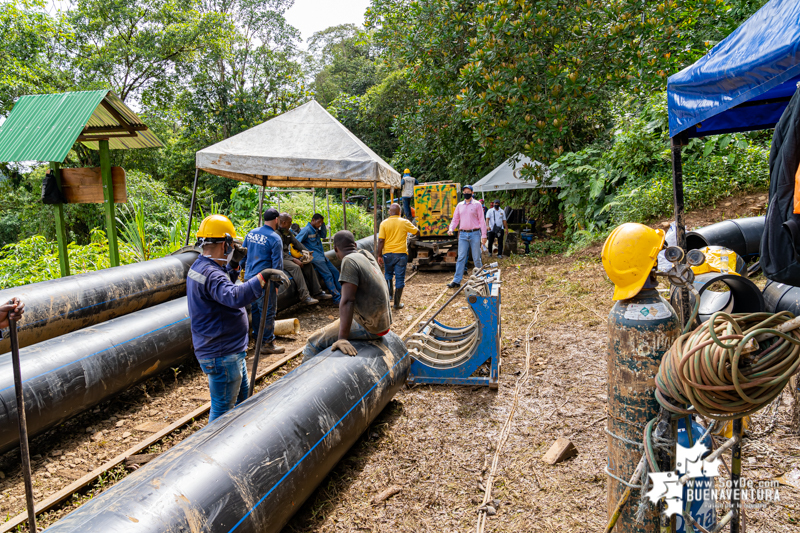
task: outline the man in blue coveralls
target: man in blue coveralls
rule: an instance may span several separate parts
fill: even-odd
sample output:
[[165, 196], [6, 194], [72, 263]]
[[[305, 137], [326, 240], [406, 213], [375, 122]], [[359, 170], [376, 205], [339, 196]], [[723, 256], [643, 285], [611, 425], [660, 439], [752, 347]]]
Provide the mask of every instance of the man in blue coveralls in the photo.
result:
[[[278, 223], [279, 212], [273, 208], [269, 208], [264, 213], [264, 225], [249, 232], [244, 240], [244, 244], [247, 250], [244, 279], [248, 281], [264, 269], [274, 269], [283, 272], [283, 241], [276, 230]], [[266, 323], [262, 341], [261, 355], [284, 354], [285, 348], [274, 345], [274, 322], [277, 310], [277, 303], [278, 285], [273, 285], [268, 299]], [[251, 307], [252, 317], [253, 337], [257, 336], [263, 309], [263, 296], [260, 296]], [[284, 273], [286, 284], [290, 283], [288, 276]]]
[[332, 263], [326, 258], [322, 242], [327, 236], [327, 229], [324, 223], [324, 218], [320, 213], [315, 213], [312, 217], [311, 221], [301, 230], [297, 236], [297, 240], [301, 243], [313, 253], [312, 260], [312, 264], [333, 297], [333, 303], [338, 305], [340, 301], [341, 286], [338, 280], [340, 273]]
[[235, 229], [229, 219], [221, 215], [211, 215], [202, 221], [197, 236], [202, 252], [188, 272], [186, 288], [194, 352], [204, 373], [208, 375], [211, 404], [209, 423], [232, 409], [247, 398], [249, 386], [245, 361], [248, 342], [248, 322], [245, 305], [254, 301], [261, 295], [267, 279], [279, 284], [287, 281], [280, 270], [264, 269], [245, 283], [238, 286], [234, 283], [240, 272], [240, 263], [247, 253], [246, 249], [232, 240], [236, 237]]

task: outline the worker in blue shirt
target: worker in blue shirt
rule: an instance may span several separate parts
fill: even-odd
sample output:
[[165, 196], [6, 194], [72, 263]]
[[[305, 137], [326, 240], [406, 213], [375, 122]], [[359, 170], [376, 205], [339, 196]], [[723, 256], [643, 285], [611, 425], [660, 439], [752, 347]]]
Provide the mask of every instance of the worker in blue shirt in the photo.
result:
[[249, 386], [245, 361], [248, 342], [248, 321], [245, 306], [258, 298], [262, 293], [267, 280], [273, 280], [274, 284], [288, 282], [279, 270], [264, 269], [246, 283], [237, 286], [234, 282], [240, 273], [240, 264], [248, 251], [233, 240], [236, 236], [235, 229], [229, 219], [221, 215], [211, 215], [202, 221], [197, 236], [202, 252], [188, 272], [186, 287], [194, 352], [204, 373], [208, 375], [211, 403], [210, 422], [232, 409], [247, 398]]
[[[249, 232], [245, 238], [244, 243], [247, 250], [244, 279], [248, 281], [264, 269], [274, 269], [283, 272], [283, 242], [276, 230], [278, 222], [279, 212], [273, 208], [269, 208], [264, 213], [264, 225]], [[284, 353], [285, 348], [274, 345], [274, 322], [277, 310], [277, 301], [278, 289], [277, 285], [273, 285], [268, 299], [266, 323], [262, 341], [261, 355], [267, 355]], [[251, 305], [252, 317], [253, 336], [256, 337], [260, 322], [263, 309], [263, 296], [261, 296]], [[289, 284], [289, 278], [284, 274]]]
[[333, 303], [338, 305], [340, 301], [341, 286], [338, 280], [340, 275], [338, 270], [325, 256], [325, 252], [321, 241], [327, 237], [327, 229], [324, 221], [324, 217], [320, 213], [315, 213], [312, 217], [311, 221], [301, 230], [297, 236], [297, 240], [313, 253], [312, 260], [312, 265], [323, 280], [328, 290], [333, 297]]

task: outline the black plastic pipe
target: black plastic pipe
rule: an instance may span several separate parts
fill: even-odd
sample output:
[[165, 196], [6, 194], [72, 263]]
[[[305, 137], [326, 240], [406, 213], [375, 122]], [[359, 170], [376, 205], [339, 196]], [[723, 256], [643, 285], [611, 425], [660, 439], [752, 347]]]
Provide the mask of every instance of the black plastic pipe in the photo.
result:
[[[188, 269], [198, 256], [195, 250], [154, 260], [111, 268], [13, 288], [0, 291], [0, 303], [18, 296], [25, 304], [25, 313], [19, 322], [19, 341], [22, 348], [149, 307], [185, 295], [185, 285]], [[8, 352], [10, 348], [8, 339], [0, 339], [0, 353]]]
[[686, 233], [686, 250], [698, 249], [708, 246], [716, 245], [723, 246], [735, 252], [746, 260], [750, 260], [760, 255], [760, 245], [765, 225], [765, 216], [727, 220]]
[[763, 291], [763, 296], [765, 303], [766, 312], [777, 313], [783, 311], [789, 311], [796, 316], [800, 316], [800, 287], [780, 283], [769, 280]]
[[[728, 313], [744, 313], [763, 312], [765, 308], [765, 301], [759, 288], [748, 278], [734, 274], [726, 274], [714, 272], [697, 275], [693, 285], [700, 295], [701, 301], [698, 316], [701, 322], [707, 321], [714, 312], [721, 311]], [[719, 282], [727, 286], [727, 290], [721, 291], [711, 291], [712, 286]], [[695, 303], [695, 297], [690, 292], [690, 301], [692, 308]], [[676, 300], [674, 291], [671, 298], [671, 303], [675, 305]]]
[[152, 533], [201, 531], [205, 533], [278, 533], [386, 405], [406, 380], [410, 363], [404, 344], [395, 334], [390, 333], [377, 342], [352, 341], [359, 354], [354, 357], [326, 350], [118, 483], [47, 529], [51, 533], [81, 532]]
[[[20, 352], [28, 432], [31, 437], [38, 434], [158, 373], [176, 365], [192, 354], [190, 325], [186, 297], [146, 309], [24, 348]], [[0, 452], [4, 452], [17, 445], [19, 439], [11, 354], [2, 354], [0, 358]]]

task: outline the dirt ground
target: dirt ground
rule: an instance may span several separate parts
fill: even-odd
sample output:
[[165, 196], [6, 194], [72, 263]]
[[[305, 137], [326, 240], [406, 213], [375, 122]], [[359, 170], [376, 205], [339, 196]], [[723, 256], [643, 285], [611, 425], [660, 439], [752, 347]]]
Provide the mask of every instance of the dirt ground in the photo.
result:
[[[514, 257], [502, 260], [502, 364], [499, 391], [478, 387], [420, 386], [402, 389], [284, 529], [291, 532], [369, 531], [374, 532], [417, 531], [447, 532], [474, 531], [483, 492], [482, 483], [502, 426], [512, 405], [515, 383], [525, 364], [526, 329], [539, 306], [540, 315], [530, 334], [532, 355], [530, 379], [524, 384], [494, 484], [497, 514], [488, 518], [486, 531], [598, 531], [606, 525], [606, 436], [603, 431], [606, 413], [606, 319], [612, 306], [612, 286], [602, 271], [598, 245], [572, 256]], [[191, 362], [159, 376], [33, 440], [36, 498], [43, 499], [149, 435], [134, 428], [146, 422], [170, 423], [208, 400], [207, 384], [196, 363]], [[769, 433], [746, 441], [743, 451], [744, 478], [765, 481], [800, 469], [800, 437], [789, 433], [791, 398], [786, 390], [774, 415], [767, 410], [754, 416], [752, 434]], [[800, 488], [780, 486], [781, 501], [745, 515], [747, 532], [779, 532], [797, 528], [800, 521]], [[444, 273], [420, 273], [406, 286], [405, 309], [395, 315], [394, 331], [403, 331], [444, 288], [451, 275]], [[10, 517], [25, 509], [18, 452], [0, 455], [0, 513]], [[750, 217], [762, 210], [766, 195], [755, 194], [686, 217], [691, 229], [731, 217], [732, 213]], [[307, 334], [336, 318], [337, 310], [329, 305], [282, 312], [280, 318], [295, 316], [301, 320], [302, 333], [281, 342], [288, 350], [302, 345]], [[119, 466], [63, 507], [41, 516], [42, 526], [48, 525], [129, 473]], [[551, 467], [540, 459], [553, 442], [561, 436], [570, 438], [580, 453], [574, 458]], [[444, 324], [463, 325], [473, 320], [464, 300], [457, 299], [439, 318]], [[163, 451], [205, 424], [203, 417], [147, 451]], [[382, 503], [371, 504], [372, 497], [392, 486], [401, 490]], [[295, 360], [269, 379], [276, 380], [296, 365]]]

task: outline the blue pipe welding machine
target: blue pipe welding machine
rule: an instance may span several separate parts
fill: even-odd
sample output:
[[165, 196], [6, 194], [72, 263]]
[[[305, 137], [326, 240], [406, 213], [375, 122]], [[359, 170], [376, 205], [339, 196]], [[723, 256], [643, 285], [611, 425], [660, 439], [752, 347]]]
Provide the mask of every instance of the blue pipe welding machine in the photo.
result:
[[[500, 288], [500, 272], [495, 264], [476, 270], [466, 283], [464, 291], [468, 305], [476, 321], [465, 327], [451, 327], [432, 319], [421, 330], [410, 337], [406, 344], [410, 354], [414, 360], [411, 365], [408, 380], [409, 385], [414, 383], [487, 386], [497, 390], [500, 367], [500, 337], [501, 331], [500, 308], [501, 299]], [[488, 362], [488, 376], [475, 376], [476, 371]]]

